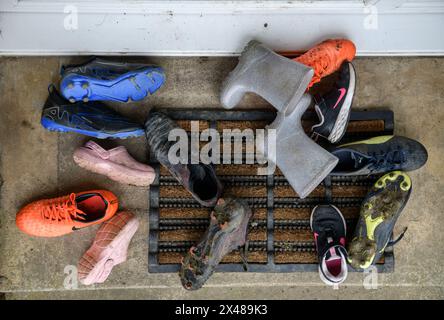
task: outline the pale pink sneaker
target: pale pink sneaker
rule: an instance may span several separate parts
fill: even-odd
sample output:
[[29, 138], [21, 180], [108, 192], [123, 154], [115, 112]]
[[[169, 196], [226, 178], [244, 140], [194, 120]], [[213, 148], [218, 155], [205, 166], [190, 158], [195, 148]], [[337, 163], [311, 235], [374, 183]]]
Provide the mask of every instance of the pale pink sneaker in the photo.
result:
[[94, 241], [92, 245], [81, 258], [78, 265], [78, 278], [81, 283], [85, 285], [90, 285], [96, 283], [102, 283], [106, 280], [114, 266], [127, 260], [127, 252], [129, 244], [139, 225], [139, 221], [132, 213], [126, 212], [119, 212], [112, 218], [101, 225], [97, 233]]
[[153, 168], [145, 164], [140, 163], [130, 156], [125, 147], [121, 146], [108, 150], [106, 150], [96, 143], [92, 141], [88, 141], [84, 146], [76, 149], [73, 156], [75, 162], [81, 167], [93, 172], [104, 175], [117, 182], [139, 186], [148, 186], [155, 180], [155, 172]]

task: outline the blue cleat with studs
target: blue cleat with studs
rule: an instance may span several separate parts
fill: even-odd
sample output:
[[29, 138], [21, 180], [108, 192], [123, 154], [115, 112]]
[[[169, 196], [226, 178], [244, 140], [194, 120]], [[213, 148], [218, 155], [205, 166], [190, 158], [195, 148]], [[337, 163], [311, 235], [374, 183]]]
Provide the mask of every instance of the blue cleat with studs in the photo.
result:
[[66, 99], [72, 103], [80, 101], [86, 102], [91, 101], [112, 101], [125, 102], [138, 101], [153, 94], [162, 86], [165, 81], [165, 75], [163, 69], [157, 66], [152, 65], [129, 63], [113, 62], [103, 59], [95, 58], [88, 62], [80, 65], [63, 66], [61, 72], [62, 78], [60, 86], [61, 93]]

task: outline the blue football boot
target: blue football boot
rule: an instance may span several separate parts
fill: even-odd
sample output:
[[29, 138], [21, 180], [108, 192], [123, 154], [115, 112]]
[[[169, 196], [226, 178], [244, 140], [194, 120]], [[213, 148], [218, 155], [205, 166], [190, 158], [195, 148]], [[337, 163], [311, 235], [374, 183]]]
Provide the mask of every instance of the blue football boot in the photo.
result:
[[126, 138], [143, 136], [145, 132], [143, 126], [126, 118], [115, 111], [98, 102], [82, 103], [84, 102], [71, 103], [62, 97], [52, 85], [49, 90], [50, 94], [43, 108], [42, 112], [41, 123], [43, 127], [50, 131], [67, 132], [74, 132], [101, 139], [110, 138]]
[[113, 62], [97, 58], [95, 58], [88, 62], [80, 65], [65, 66], [61, 68], [62, 78], [60, 88], [62, 95], [72, 103], [79, 101], [87, 102], [90, 101], [116, 101], [123, 102], [138, 101], [155, 92], [162, 86], [165, 80], [165, 75], [163, 69], [157, 66], [141, 64]]

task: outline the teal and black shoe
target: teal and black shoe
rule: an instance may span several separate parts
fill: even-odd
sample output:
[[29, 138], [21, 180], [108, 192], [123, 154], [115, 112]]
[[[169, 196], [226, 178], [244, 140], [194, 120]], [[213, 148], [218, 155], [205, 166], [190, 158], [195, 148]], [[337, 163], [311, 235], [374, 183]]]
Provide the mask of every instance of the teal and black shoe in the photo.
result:
[[423, 145], [415, 140], [400, 136], [380, 136], [365, 140], [344, 144], [332, 149], [331, 153], [339, 159], [338, 163], [330, 174], [333, 175], [342, 175], [346, 176], [353, 175], [364, 175], [385, 173], [396, 170], [409, 171], [417, 169], [421, 167], [426, 163], [428, 156], [427, 151]]
[[393, 230], [397, 220], [406, 204], [410, 196], [412, 185], [410, 177], [406, 173], [399, 171], [393, 171], [381, 177], [374, 185], [361, 205], [360, 216], [358, 223], [356, 227], [354, 236], [348, 247], [348, 261], [354, 269], [359, 270], [365, 269], [378, 262], [387, 247], [391, 246], [398, 242], [404, 235], [406, 228], [402, 233], [395, 241], [391, 241]]

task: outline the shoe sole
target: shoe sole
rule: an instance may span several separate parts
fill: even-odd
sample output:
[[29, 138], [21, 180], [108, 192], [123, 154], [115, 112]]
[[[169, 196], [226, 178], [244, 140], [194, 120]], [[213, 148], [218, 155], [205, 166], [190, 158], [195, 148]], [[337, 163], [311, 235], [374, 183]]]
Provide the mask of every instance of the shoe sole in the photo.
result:
[[71, 102], [81, 101], [85, 102], [92, 101], [110, 101], [128, 102], [141, 100], [157, 91], [163, 84], [165, 80], [165, 76], [163, 70], [158, 67], [150, 67], [139, 70], [128, 72], [112, 80], [104, 80], [77, 74], [70, 74], [63, 78], [60, 87], [62, 95]]
[[61, 125], [47, 118], [41, 118], [41, 125], [46, 129], [50, 131], [57, 132], [61, 132], [66, 133], [73, 132], [93, 137], [100, 139], [113, 138], [123, 139], [142, 136], [145, 134], [142, 128], [134, 131], [111, 134], [106, 133], [73, 128]]
[[[360, 216], [365, 220], [366, 236], [353, 239], [349, 246], [349, 262], [355, 269], [367, 269], [384, 251], [387, 244], [390, 240], [390, 236], [387, 240], [383, 248], [378, 251], [377, 246], [377, 242], [379, 226], [386, 222], [392, 224], [388, 227], [392, 229], [407, 202], [412, 186], [410, 177], [402, 171], [393, 171], [383, 176], [375, 183], [374, 187], [376, 190], [381, 189], [385, 189], [380, 193], [365, 200], [361, 206]], [[402, 193], [400, 198], [398, 192], [389, 192], [394, 189], [396, 191], [400, 190]], [[397, 201], [401, 204], [399, 207], [393, 206]], [[383, 206], [385, 202], [388, 206]], [[385, 195], [381, 193], [385, 191]], [[359, 262], [354, 262], [356, 260]]]
[[[127, 247], [139, 226], [139, 222], [137, 218], [133, 217], [122, 229], [119, 233], [103, 250], [100, 259], [96, 261], [94, 267], [90, 270], [86, 276], [81, 278], [80, 282], [85, 285], [90, 285], [96, 283], [103, 283], [107, 278], [112, 268], [108, 270], [108, 274], [103, 275], [103, 271], [105, 267], [106, 262], [110, 260], [118, 261], [112, 266], [114, 267], [126, 260], [119, 256], [119, 251], [125, 247]], [[94, 261], [94, 257], [87, 252], [94, 249], [95, 243], [93, 245], [84, 255], [80, 260]]]
[[85, 169], [92, 172], [106, 176], [112, 180], [121, 183], [145, 187], [150, 185], [154, 181], [155, 175], [155, 171], [144, 171], [132, 169], [122, 165], [96, 157], [82, 150], [76, 150], [74, 153], [73, 158], [76, 164]]
[[347, 126], [349, 121], [354, 94], [356, 85], [356, 74], [353, 65], [349, 62], [350, 86], [347, 91], [346, 97], [336, 120], [333, 129], [328, 138], [331, 143], [335, 143], [342, 139], [346, 131]]

